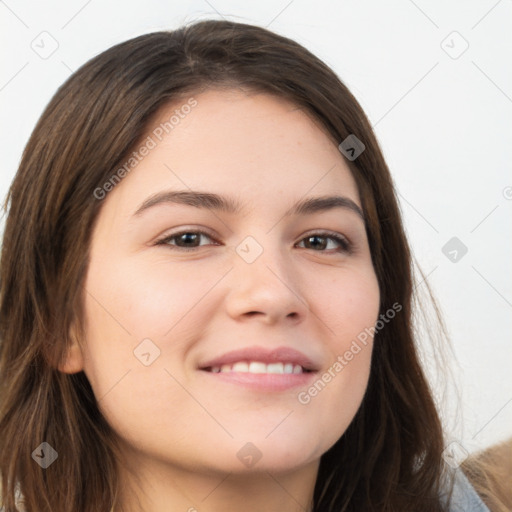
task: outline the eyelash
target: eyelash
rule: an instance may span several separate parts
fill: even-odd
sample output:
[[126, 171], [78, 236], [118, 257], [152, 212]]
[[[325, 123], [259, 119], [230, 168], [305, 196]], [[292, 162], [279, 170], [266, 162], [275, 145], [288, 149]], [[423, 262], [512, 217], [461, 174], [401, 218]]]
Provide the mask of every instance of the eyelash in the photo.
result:
[[[198, 230], [185, 230], [180, 232], [168, 235], [156, 241], [154, 245], [166, 245], [172, 247], [172, 250], [187, 252], [196, 250], [203, 246], [191, 247], [180, 247], [168, 242], [185, 234], [193, 234], [204, 235], [214, 241], [213, 237], [204, 231]], [[352, 251], [352, 245], [346, 238], [341, 235], [334, 232], [326, 231], [321, 231], [317, 232], [314, 232], [305, 236], [299, 243], [308, 238], [315, 237], [334, 239], [339, 245], [341, 247], [333, 252], [337, 253], [346, 253], [350, 254]], [[323, 252], [329, 254], [334, 254], [326, 250], [314, 251], [315, 252]]]

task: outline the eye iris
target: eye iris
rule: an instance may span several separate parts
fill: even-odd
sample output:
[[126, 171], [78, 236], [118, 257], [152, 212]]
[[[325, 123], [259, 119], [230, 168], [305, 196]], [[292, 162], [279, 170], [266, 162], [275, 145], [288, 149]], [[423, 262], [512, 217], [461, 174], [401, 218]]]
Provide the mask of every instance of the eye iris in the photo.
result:
[[319, 239], [324, 241], [323, 242], [323, 243], [318, 244], [314, 242], [313, 243], [313, 247], [325, 249], [327, 245], [326, 238], [326, 237], [315, 235], [306, 238], [306, 246], [311, 245], [311, 241], [314, 240], [318, 241]]
[[[177, 241], [181, 242], [185, 242], [185, 245], [194, 245], [193, 242], [195, 242], [199, 241], [199, 235], [196, 233], [184, 233], [180, 235], [179, 235], [177, 239]], [[192, 244], [191, 244], [187, 242], [192, 242]], [[178, 245], [180, 245], [179, 242]]]

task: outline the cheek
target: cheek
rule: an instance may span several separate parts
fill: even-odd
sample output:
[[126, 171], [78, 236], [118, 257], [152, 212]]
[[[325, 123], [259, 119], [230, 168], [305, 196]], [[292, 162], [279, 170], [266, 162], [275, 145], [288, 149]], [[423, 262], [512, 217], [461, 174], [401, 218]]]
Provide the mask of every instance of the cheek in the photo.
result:
[[[155, 389], [166, 390], [174, 382], [164, 370], [169, 367], [175, 373], [176, 362], [183, 360], [191, 339], [200, 338], [202, 329], [206, 328], [217, 307], [207, 296], [227, 271], [201, 270], [199, 262], [190, 262], [194, 269], [184, 263], [180, 265], [170, 265], [162, 258], [148, 263], [126, 258], [118, 258], [112, 255], [91, 261], [86, 281], [86, 293], [85, 307], [87, 334], [84, 369], [97, 398], [109, 396], [101, 403], [105, 408], [107, 403], [123, 403], [129, 395], [130, 400], [123, 408], [142, 403], [145, 407], [160, 410], [159, 398], [162, 394], [149, 400]], [[145, 366], [137, 356], [141, 347], [158, 356], [149, 366]], [[172, 406], [172, 401], [166, 400], [166, 407]], [[116, 395], [118, 400], [110, 400]]]
[[[88, 282], [88, 290], [108, 313], [107, 317], [98, 312], [105, 321], [123, 334], [129, 332], [134, 342], [146, 338], [160, 339], [173, 334], [174, 329], [180, 330], [187, 323], [186, 318], [190, 313], [197, 314], [196, 306], [200, 305], [202, 315], [210, 315], [213, 307], [205, 297], [229, 269], [203, 269], [200, 262], [169, 263], [164, 256], [157, 259], [127, 258], [102, 262], [101, 266], [91, 264]], [[98, 308], [94, 308], [95, 315]]]
[[[85, 284], [85, 316], [87, 331], [84, 359], [84, 370], [98, 398], [106, 394], [121, 378], [135, 382], [139, 371], [145, 372], [141, 378], [143, 382], [147, 381], [149, 373], [153, 373], [159, 368], [160, 374], [170, 361], [180, 359], [180, 353], [186, 349], [187, 339], [198, 335], [202, 323], [197, 317], [199, 312], [204, 318], [211, 314], [208, 301], [201, 301], [220, 278], [216, 273], [194, 273], [191, 278], [189, 270], [177, 265], [167, 265], [165, 261], [155, 261], [142, 265], [138, 261], [119, 257], [113, 251], [104, 253], [104, 257], [91, 260]], [[144, 366], [137, 357], [137, 351], [142, 342], [147, 339], [152, 340], [148, 347], [159, 357], [149, 366]], [[196, 320], [192, 326], [190, 320], [192, 316]], [[156, 382], [153, 374], [150, 381]], [[198, 332], [189, 332], [192, 328]]]
[[297, 396], [297, 400], [302, 413], [306, 418], [314, 418], [313, 422], [320, 427], [322, 450], [326, 451], [342, 436], [354, 418], [361, 404], [367, 387], [370, 371], [373, 343], [370, 335], [364, 343], [355, 338], [338, 340], [331, 359], [308, 388], [301, 390]]
[[371, 342], [370, 329], [374, 327], [378, 318], [380, 301], [380, 294], [377, 279], [372, 269], [363, 269], [359, 271], [347, 272], [331, 282], [325, 294], [318, 313], [330, 330], [331, 339], [337, 354], [341, 354], [350, 348], [351, 342], [360, 335], [363, 339], [365, 332]]
[[344, 432], [354, 417], [362, 401], [367, 385], [369, 377], [373, 344], [373, 334], [379, 311], [380, 296], [377, 279], [373, 271], [364, 269], [358, 272], [348, 272], [330, 284], [317, 313], [328, 328], [329, 350], [330, 359], [310, 387], [301, 391], [298, 397], [298, 402], [325, 425], [326, 439], [333, 444]]
[[[169, 420], [177, 410], [182, 410], [190, 399], [173, 378], [175, 361], [181, 361], [190, 337], [194, 335], [187, 320], [196, 311], [195, 307], [211, 286], [210, 279], [190, 279], [185, 272], [163, 272], [150, 267], [136, 269], [126, 265], [107, 265], [104, 260], [102, 268], [92, 265], [86, 282], [87, 294], [85, 304], [87, 334], [84, 370], [99, 403], [100, 410], [114, 429], [124, 438], [131, 437], [133, 428], [156, 433], [170, 431]], [[144, 365], [140, 346], [145, 346], [144, 353], [149, 352], [151, 358], [159, 354], [148, 366]], [[181, 375], [176, 375], [179, 381], [183, 380]]]

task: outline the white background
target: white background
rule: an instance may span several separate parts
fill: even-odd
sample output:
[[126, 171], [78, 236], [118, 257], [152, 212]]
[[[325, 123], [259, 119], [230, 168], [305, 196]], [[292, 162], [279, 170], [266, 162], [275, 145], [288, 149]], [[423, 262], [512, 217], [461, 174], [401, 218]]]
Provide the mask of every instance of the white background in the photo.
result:
[[[439, 301], [453, 344], [454, 381], [462, 397], [459, 415], [453, 403], [448, 406], [449, 434], [472, 452], [512, 435], [511, 323], [512, 315], [512, 187], [512, 0], [453, 1], [399, 0], [388, 1], [262, 0], [242, 3], [231, 0], [200, 0], [187, 2], [98, 0], [44, 1], [0, 0], [0, 46], [2, 50], [0, 84], [0, 151], [1, 157], [0, 189], [2, 200], [15, 173], [25, 144], [41, 112], [60, 84], [85, 61], [116, 43], [150, 31], [172, 29], [200, 18], [221, 18], [260, 25], [297, 40], [330, 65], [356, 96], [372, 123], [395, 180], [408, 233], [418, 263]], [[451, 237], [457, 237], [469, 251], [453, 263], [441, 250]], [[58, 45], [53, 54], [44, 55]]]

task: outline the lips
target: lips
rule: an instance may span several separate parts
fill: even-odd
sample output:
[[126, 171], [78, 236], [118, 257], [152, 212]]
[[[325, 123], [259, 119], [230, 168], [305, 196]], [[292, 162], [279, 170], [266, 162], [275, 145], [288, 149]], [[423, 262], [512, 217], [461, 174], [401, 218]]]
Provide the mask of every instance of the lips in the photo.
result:
[[258, 363], [261, 369], [265, 364], [267, 368], [277, 367], [278, 362], [282, 364], [283, 368], [292, 365], [294, 369], [294, 373], [298, 373], [298, 367], [301, 367], [301, 372], [313, 372], [318, 371], [318, 365], [314, 363], [311, 359], [301, 352], [290, 347], [281, 347], [271, 350], [260, 347], [254, 346], [225, 353], [215, 358], [200, 363], [199, 368], [201, 370], [217, 373], [222, 369], [225, 371], [235, 371], [246, 368], [241, 363], [254, 367], [254, 363]]

